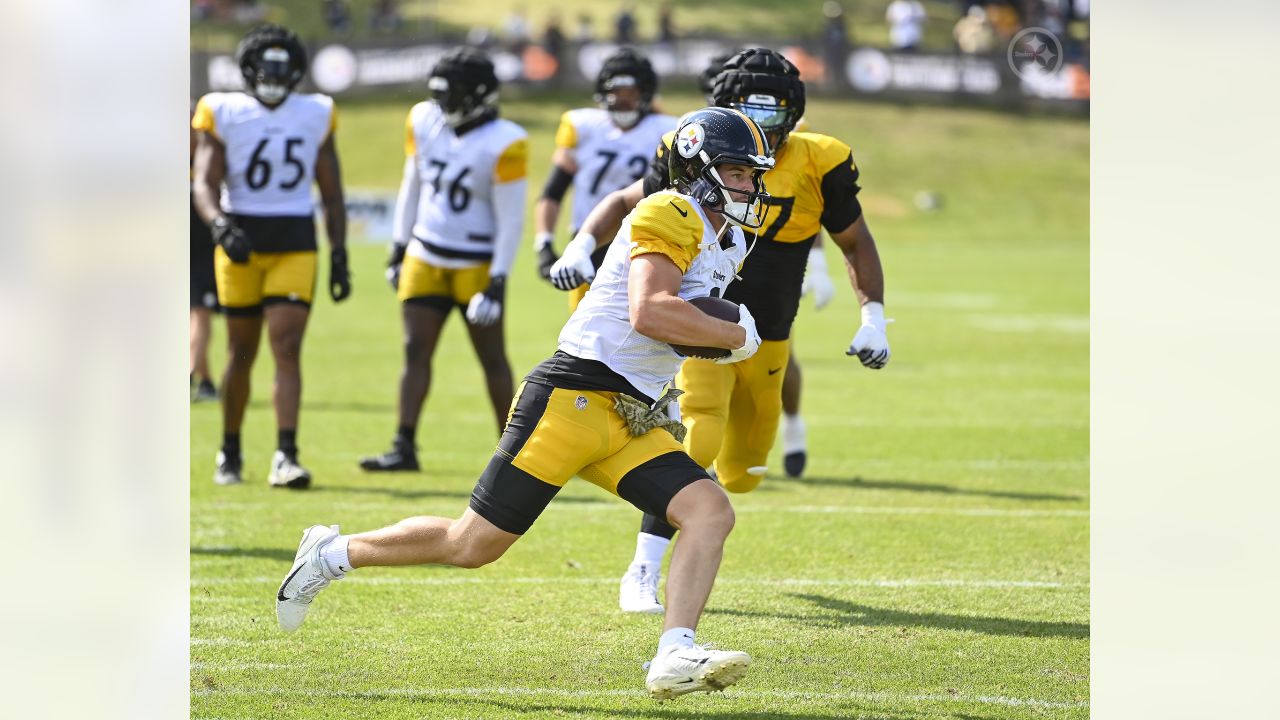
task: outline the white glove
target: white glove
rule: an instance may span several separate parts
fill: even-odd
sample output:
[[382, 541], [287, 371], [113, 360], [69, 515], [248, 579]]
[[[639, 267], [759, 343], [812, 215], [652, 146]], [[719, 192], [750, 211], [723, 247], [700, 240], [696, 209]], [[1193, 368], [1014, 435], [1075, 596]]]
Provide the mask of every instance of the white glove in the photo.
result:
[[856, 355], [864, 366], [873, 369], [881, 369], [889, 362], [890, 352], [886, 334], [887, 322], [884, 317], [883, 304], [876, 302], [869, 302], [862, 306], [862, 325], [855, 335], [846, 354], [852, 356]]
[[835, 290], [829, 275], [825, 255], [820, 247], [812, 247], [809, 252], [807, 267], [802, 285], [802, 295], [813, 294], [816, 309], [820, 310], [828, 304], [833, 298]]
[[596, 249], [596, 239], [588, 233], [580, 232], [565, 248], [563, 254], [552, 266], [550, 272], [550, 281], [559, 290], [570, 291], [582, 285], [591, 283], [595, 275], [595, 269], [591, 260], [591, 255]]
[[737, 324], [745, 329], [746, 341], [742, 347], [731, 351], [729, 355], [715, 360], [716, 364], [729, 364], [748, 359], [756, 353], [762, 342], [757, 330], [755, 320], [745, 305], [739, 305], [740, 318]]
[[486, 290], [473, 295], [468, 304], [465, 315], [468, 322], [473, 325], [480, 326], [489, 326], [499, 321], [502, 315], [505, 292], [505, 276], [493, 276], [490, 280], [490, 285]]

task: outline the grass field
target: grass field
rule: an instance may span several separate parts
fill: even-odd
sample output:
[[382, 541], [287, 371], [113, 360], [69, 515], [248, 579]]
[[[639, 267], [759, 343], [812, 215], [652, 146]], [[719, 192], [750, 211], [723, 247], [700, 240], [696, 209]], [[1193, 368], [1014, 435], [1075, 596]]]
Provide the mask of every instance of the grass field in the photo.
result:
[[[290, 637], [276, 629], [272, 598], [305, 526], [321, 522], [361, 531], [417, 514], [458, 514], [492, 449], [494, 436], [479, 369], [456, 319], [443, 340], [420, 433], [425, 472], [388, 478], [361, 475], [356, 456], [384, 449], [392, 435], [400, 337], [396, 302], [381, 278], [383, 247], [354, 246], [355, 296], [341, 307], [320, 299], [306, 340], [302, 457], [316, 475], [316, 488], [305, 493], [270, 490], [265, 482], [274, 439], [269, 356], [260, 356], [245, 434], [247, 484], [223, 489], [210, 481], [221, 426], [215, 405], [193, 406], [191, 424], [191, 715], [202, 718], [967, 718], [1086, 718], [1089, 698], [1088, 127], [1082, 121], [813, 101], [808, 115], [815, 128], [851, 141], [862, 169], [863, 201], [886, 267], [893, 362], [882, 372], [867, 371], [843, 354], [858, 319], [847, 285], [822, 313], [805, 303], [796, 326], [811, 444], [810, 472], [800, 481], [771, 474], [756, 492], [734, 498], [739, 517], [698, 638], [751, 653], [756, 662], [742, 683], [719, 696], [689, 696], [660, 706], [644, 695], [642, 663], [653, 655], [661, 621], [616, 611], [616, 580], [631, 556], [639, 513], [583, 480], [572, 480], [531, 532], [500, 562], [475, 572], [440, 568], [359, 571], [319, 597], [306, 626]], [[393, 187], [399, 177], [404, 102], [344, 105], [340, 143], [350, 187]], [[563, 295], [535, 279], [530, 252], [522, 253], [513, 276], [508, 332], [518, 375], [552, 352], [565, 312]], [[540, 185], [562, 101], [521, 101], [503, 110], [533, 133], [534, 185]], [[917, 211], [912, 198], [922, 189], [942, 193], [940, 211]], [[692, 95], [666, 98], [677, 112], [694, 104]], [[224, 335], [217, 333], [213, 362], [220, 368]]]

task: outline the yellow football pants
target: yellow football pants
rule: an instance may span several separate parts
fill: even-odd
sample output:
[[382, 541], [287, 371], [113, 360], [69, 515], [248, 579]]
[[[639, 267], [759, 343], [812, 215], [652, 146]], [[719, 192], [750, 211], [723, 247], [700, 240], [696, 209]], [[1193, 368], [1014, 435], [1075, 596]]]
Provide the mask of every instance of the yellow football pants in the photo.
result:
[[748, 468], [765, 466], [776, 435], [781, 413], [781, 388], [789, 356], [789, 340], [763, 342], [758, 352], [746, 361], [722, 365], [709, 360], [687, 359], [677, 375], [676, 386], [685, 392], [679, 398], [682, 420], [688, 429], [684, 444], [686, 452], [701, 466], [710, 467], [713, 463], [720, 483], [728, 491], [738, 493], [752, 491], [763, 477], [747, 473]]

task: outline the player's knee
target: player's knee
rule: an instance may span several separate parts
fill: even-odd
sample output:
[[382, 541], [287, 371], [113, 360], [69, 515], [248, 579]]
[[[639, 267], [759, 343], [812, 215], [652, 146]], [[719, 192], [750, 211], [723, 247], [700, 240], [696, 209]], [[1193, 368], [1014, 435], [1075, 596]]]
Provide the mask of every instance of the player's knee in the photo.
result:
[[503, 555], [505, 548], [489, 546], [474, 542], [463, 543], [455, 554], [452, 565], [467, 569], [474, 569], [482, 567], [495, 561]]
[[686, 453], [701, 467], [710, 467], [719, 453], [722, 437], [723, 423], [712, 419], [690, 419], [688, 423], [688, 429], [684, 443]]
[[727, 537], [732, 530], [736, 523], [736, 515], [728, 499], [721, 496], [718, 502], [707, 503], [695, 521], [706, 533], [722, 538]]
[[480, 354], [480, 362], [484, 374], [488, 377], [499, 377], [511, 375], [511, 369], [505, 354], [500, 352], [494, 353], [484, 353]]

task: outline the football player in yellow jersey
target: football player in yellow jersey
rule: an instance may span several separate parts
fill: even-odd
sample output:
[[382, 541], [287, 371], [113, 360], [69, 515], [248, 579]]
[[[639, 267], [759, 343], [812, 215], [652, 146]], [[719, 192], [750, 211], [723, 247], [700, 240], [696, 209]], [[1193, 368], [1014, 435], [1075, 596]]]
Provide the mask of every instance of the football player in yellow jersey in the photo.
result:
[[[848, 145], [826, 135], [791, 132], [804, 111], [805, 90], [797, 69], [779, 53], [754, 47], [729, 58], [711, 90], [716, 105], [739, 109], [757, 121], [769, 137], [777, 165], [766, 174], [771, 214], [740, 274], [742, 280], [729, 286], [725, 298], [748, 306], [757, 317], [764, 344], [752, 360], [729, 367], [690, 358], [682, 366], [675, 383], [686, 393], [680, 397], [680, 412], [689, 429], [683, 445], [694, 460], [716, 470], [719, 482], [732, 493], [754, 490], [766, 472], [766, 459], [774, 442], [781, 411], [781, 387], [789, 354], [789, 334], [799, 303], [808, 255], [816, 234], [824, 227], [845, 257], [851, 283], [862, 307], [862, 323], [847, 351], [869, 368], [880, 369], [890, 360], [883, 306], [884, 280], [878, 253], [857, 199], [859, 173]], [[597, 205], [553, 271], [561, 289], [580, 276], [590, 279], [591, 269], [581, 250], [596, 237], [608, 237], [632, 205], [666, 185], [663, 169], [671, 159], [671, 137], [665, 137], [648, 175], [639, 183], [615, 193]], [[644, 517], [634, 560], [621, 582], [620, 605], [627, 611], [662, 612], [656, 594], [659, 566], [674, 529], [656, 517]]]
[[[683, 450], [678, 438], [684, 429], [664, 412], [673, 393], [664, 392], [682, 359], [670, 343], [695, 344], [729, 351], [718, 363], [745, 363], [761, 344], [750, 311], [740, 305], [737, 323], [710, 317], [688, 301], [721, 293], [746, 255], [748, 243], [741, 228], [759, 228], [765, 194], [760, 175], [774, 164], [759, 127], [741, 112], [723, 108], [706, 108], [686, 116], [669, 170], [674, 188], [641, 200], [611, 244], [594, 283], [559, 335], [557, 352], [529, 373], [511, 406], [502, 437], [460, 518], [413, 517], [379, 530], [343, 536], [337, 526], [315, 525], [305, 530], [292, 567], [277, 591], [276, 612], [281, 629], [294, 632], [304, 621], [318, 593], [350, 572], [368, 567], [437, 564], [474, 568], [496, 561], [527, 532], [564, 484], [576, 475], [681, 528], [681, 540], [673, 554], [663, 629], [644, 684], [652, 697], [659, 700], [731, 686], [745, 674], [752, 659], [745, 653], [695, 645], [695, 632], [715, 579], [735, 514], [725, 494]], [[335, 607], [333, 620], [368, 609]]]
[[346, 214], [335, 141], [336, 113], [331, 97], [292, 92], [307, 71], [306, 49], [290, 30], [269, 24], [250, 31], [236, 49], [247, 92], [209, 93], [198, 101], [191, 126], [199, 132], [196, 151], [194, 189], [197, 213], [210, 228], [214, 243], [217, 295], [227, 321], [229, 354], [222, 385], [224, 436], [216, 461], [215, 482], [228, 485], [241, 482], [240, 430], [249, 396], [251, 369], [259, 347], [264, 319], [276, 369], [273, 395], [278, 429], [278, 443], [268, 480], [272, 486], [302, 489], [311, 485], [311, 473], [299, 463], [296, 438], [301, 390], [300, 351], [314, 293], [317, 249], [312, 182], [319, 187], [330, 246], [330, 296], [338, 303], [351, 293], [346, 250]]

